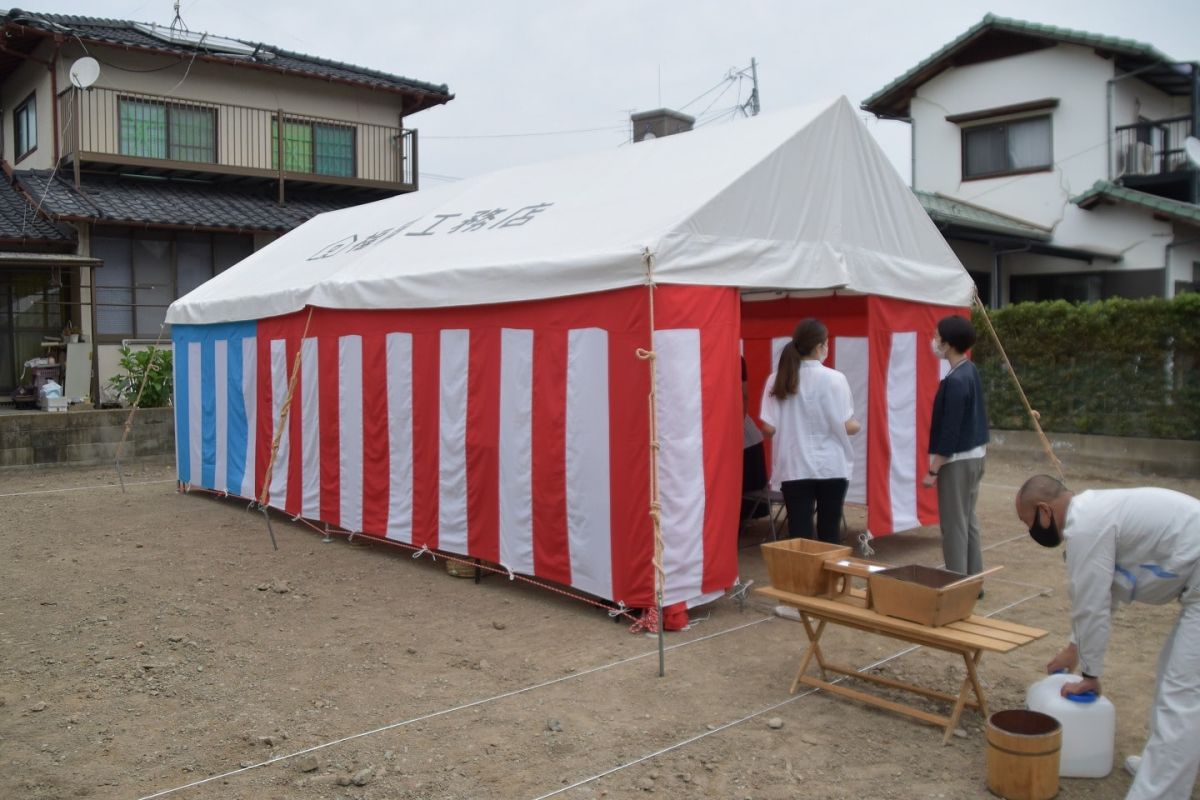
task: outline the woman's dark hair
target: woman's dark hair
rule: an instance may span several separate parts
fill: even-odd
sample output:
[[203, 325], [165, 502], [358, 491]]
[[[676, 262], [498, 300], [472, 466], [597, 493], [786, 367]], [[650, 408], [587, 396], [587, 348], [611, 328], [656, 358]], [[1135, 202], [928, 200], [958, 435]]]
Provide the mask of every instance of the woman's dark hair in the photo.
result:
[[811, 355], [814, 349], [828, 340], [828, 332], [826, 326], [815, 318], [806, 318], [798, 324], [789, 343], [784, 346], [780, 354], [774, 383], [770, 394], [780, 400], [797, 393], [799, 382], [799, 367], [801, 359]]
[[976, 333], [970, 321], [964, 317], [953, 315], [941, 319], [937, 325], [937, 331], [941, 340], [960, 353], [965, 353], [971, 349], [977, 339]]

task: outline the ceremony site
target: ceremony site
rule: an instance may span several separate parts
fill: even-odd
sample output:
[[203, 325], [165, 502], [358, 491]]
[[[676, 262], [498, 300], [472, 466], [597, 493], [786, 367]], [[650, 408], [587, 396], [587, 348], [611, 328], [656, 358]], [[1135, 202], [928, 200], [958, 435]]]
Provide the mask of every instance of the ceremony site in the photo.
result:
[[338, 16], [267, 0], [250, 8], [224, 0], [59, 0], [54, 7], [0, 11], [0, 518], [0, 798], [462, 799], [707, 798], [718, 800], [941, 798], [1196, 800], [1200, 752], [1200, 65], [1193, 38], [1200, 10], [1177, 1], [1146, 14], [1112, 3], [1046, 6], [1024, 1], [814, 10], [772, 0], [739, 11], [718, 2], [463, 5], [461, 12], [355, 0]]

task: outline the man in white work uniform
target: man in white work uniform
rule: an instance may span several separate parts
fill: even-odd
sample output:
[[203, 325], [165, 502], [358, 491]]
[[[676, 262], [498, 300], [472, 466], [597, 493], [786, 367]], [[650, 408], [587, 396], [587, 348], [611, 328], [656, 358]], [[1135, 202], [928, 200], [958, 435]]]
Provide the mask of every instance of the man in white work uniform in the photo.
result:
[[1082, 680], [1062, 686], [1063, 695], [1100, 690], [1103, 661], [1110, 633], [1112, 612], [1118, 603], [1140, 602], [1161, 605], [1178, 599], [1182, 610], [1160, 654], [1155, 699], [1150, 715], [1149, 738], [1141, 756], [1130, 756], [1125, 766], [1135, 777], [1125, 800], [1189, 800], [1200, 763], [1200, 500], [1165, 488], [1142, 488], [1086, 491], [1075, 494], [1053, 477], [1041, 475], [1028, 479], [1016, 496], [1018, 516], [1037, 543], [1054, 548], [1065, 541], [1072, 628], [1070, 643], [1046, 666], [1048, 672], [1079, 667]]

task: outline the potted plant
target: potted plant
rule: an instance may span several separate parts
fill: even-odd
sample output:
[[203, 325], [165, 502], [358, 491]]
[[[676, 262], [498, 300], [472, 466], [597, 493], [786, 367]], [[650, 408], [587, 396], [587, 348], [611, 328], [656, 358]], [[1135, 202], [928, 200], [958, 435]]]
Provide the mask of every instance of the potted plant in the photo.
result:
[[69, 343], [78, 343], [80, 339], [80, 332], [78, 327], [68, 320], [63, 330], [63, 341]]

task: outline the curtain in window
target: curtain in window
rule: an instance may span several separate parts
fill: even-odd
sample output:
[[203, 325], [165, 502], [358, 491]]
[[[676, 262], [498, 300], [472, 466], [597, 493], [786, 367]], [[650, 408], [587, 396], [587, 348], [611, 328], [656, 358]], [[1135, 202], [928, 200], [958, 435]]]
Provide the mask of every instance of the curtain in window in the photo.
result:
[[36, 120], [36, 97], [31, 97], [24, 105], [17, 109], [15, 116], [15, 131], [17, 156], [21, 156], [33, 149], [37, 143]]
[[966, 160], [966, 176], [984, 175], [1007, 170], [1008, 166], [1005, 148], [1004, 127], [985, 127], [987, 128], [970, 129], [965, 132]]
[[1008, 123], [1007, 127], [1008, 151], [1010, 169], [1021, 169], [1047, 166], [1052, 163], [1051, 142], [1051, 127], [1049, 118], [1039, 118]]
[[116, 236], [92, 236], [91, 243], [91, 255], [103, 261], [103, 266], [92, 271], [96, 287], [96, 328], [98, 334], [132, 335], [133, 331], [133, 275], [131, 241], [128, 235]]
[[315, 172], [319, 174], [347, 177], [354, 176], [354, 133], [352, 128], [341, 126], [334, 126], [322, 124], [313, 124], [314, 140]]
[[[284, 167], [287, 172], [313, 172], [313, 130], [311, 124], [287, 121], [284, 126]], [[272, 120], [272, 169], [278, 169], [278, 120]]]
[[215, 163], [215, 115], [212, 109], [172, 106], [169, 111], [170, 147], [170, 158], [183, 161]]
[[122, 99], [119, 106], [120, 126], [119, 134], [121, 154], [139, 157], [154, 158], [167, 158], [167, 108], [163, 105]]

